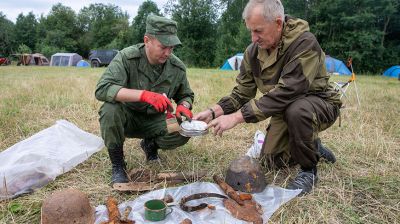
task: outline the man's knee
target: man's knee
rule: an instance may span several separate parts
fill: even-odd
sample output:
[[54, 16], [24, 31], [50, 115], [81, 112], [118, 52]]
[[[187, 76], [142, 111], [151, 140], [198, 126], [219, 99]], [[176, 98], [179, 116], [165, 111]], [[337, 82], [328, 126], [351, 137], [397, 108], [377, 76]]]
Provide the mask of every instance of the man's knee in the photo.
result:
[[111, 103], [105, 102], [100, 109], [99, 113], [100, 117], [100, 121], [105, 120], [109, 121], [112, 120], [113, 120], [121, 114], [122, 114], [123, 110], [122, 109], [122, 105], [119, 103]]
[[310, 107], [310, 103], [305, 100], [298, 100], [289, 105], [285, 111], [284, 118], [285, 121], [287, 122], [288, 126], [294, 125], [298, 125], [305, 124], [302, 122], [309, 122], [312, 118], [312, 113]]
[[122, 117], [123, 111], [119, 103], [114, 104], [105, 102], [102, 106], [99, 112], [100, 118], [99, 117], [100, 128], [101, 134], [106, 146], [109, 148], [122, 147], [124, 140], [124, 118]]
[[174, 149], [183, 145], [187, 143], [188, 142], [190, 138], [188, 137], [181, 136], [179, 133], [173, 133], [163, 136], [157, 137], [156, 140], [157, 145], [162, 149], [170, 150], [168, 149]]

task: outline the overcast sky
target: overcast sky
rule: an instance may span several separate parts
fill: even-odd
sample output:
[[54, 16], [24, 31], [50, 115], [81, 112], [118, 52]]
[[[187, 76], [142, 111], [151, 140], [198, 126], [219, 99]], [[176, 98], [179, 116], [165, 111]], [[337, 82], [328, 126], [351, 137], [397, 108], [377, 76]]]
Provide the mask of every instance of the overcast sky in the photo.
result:
[[[137, 0], [77, 0], [0, 0], [0, 10], [7, 18], [15, 23], [17, 17], [21, 12], [25, 15], [32, 11], [38, 18], [42, 14], [47, 15], [51, 9], [52, 6], [58, 3], [61, 3], [65, 6], [71, 7], [77, 14], [80, 9], [93, 3], [113, 4], [120, 7], [124, 11], [128, 13], [130, 17], [130, 22], [136, 15], [139, 7], [143, 1]], [[157, 4], [159, 9], [163, 12], [163, 8], [167, 0], [151, 0]]]

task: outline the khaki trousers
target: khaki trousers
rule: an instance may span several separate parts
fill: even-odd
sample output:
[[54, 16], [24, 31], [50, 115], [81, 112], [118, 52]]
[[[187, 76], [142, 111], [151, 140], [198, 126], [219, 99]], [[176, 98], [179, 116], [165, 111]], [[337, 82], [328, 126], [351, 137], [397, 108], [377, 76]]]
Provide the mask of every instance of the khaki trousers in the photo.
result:
[[100, 118], [99, 118], [101, 134], [107, 148], [110, 149], [122, 149], [124, 144], [125, 138], [138, 138], [142, 139], [147, 138], [153, 138], [157, 144], [162, 149], [172, 149], [185, 144], [188, 142], [189, 138], [182, 136], [177, 132], [168, 134], [166, 123], [166, 114], [149, 114], [137, 112], [132, 110], [122, 103], [111, 103], [105, 102], [102, 106], [99, 112]]
[[279, 168], [298, 164], [305, 169], [311, 169], [317, 165], [320, 156], [317, 149], [316, 139], [318, 138], [318, 133], [330, 127], [336, 120], [339, 114], [339, 108], [316, 96], [310, 95], [309, 96], [299, 99], [290, 104], [283, 113], [272, 117], [267, 128], [267, 132], [263, 146], [261, 157], [265, 160], [266, 164], [272, 168]]

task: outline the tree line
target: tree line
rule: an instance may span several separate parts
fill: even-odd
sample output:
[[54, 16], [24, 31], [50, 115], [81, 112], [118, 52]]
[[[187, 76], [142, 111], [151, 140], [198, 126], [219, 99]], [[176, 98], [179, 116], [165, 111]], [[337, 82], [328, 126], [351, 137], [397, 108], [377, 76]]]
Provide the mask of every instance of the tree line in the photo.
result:
[[[75, 52], [87, 58], [90, 49], [122, 49], [133, 44], [142, 42], [146, 26], [145, 22], [147, 15], [151, 13], [170, 17], [178, 22], [178, 34], [183, 44], [174, 51], [189, 67], [216, 67], [221, 65], [225, 59], [237, 53], [242, 52], [251, 41], [250, 34], [243, 21], [241, 14], [248, 0], [169, 0], [162, 10], [152, 0], [146, 0], [141, 4], [135, 17], [130, 21], [129, 15], [118, 6], [111, 4], [92, 4], [83, 8], [77, 13], [69, 7], [65, 6], [60, 3], [53, 5], [49, 13], [38, 18], [31, 12], [26, 15], [20, 13], [14, 23], [7, 19], [0, 10], [0, 54], [8, 55], [16, 53], [23, 53], [40, 52], [48, 57], [57, 52]], [[400, 63], [400, 4], [398, 0], [282, 0], [286, 14], [307, 20], [313, 33], [315, 34], [326, 54], [344, 60], [351, 56], [356, 70], [362, 72], [380, 73], [387, 67]]]

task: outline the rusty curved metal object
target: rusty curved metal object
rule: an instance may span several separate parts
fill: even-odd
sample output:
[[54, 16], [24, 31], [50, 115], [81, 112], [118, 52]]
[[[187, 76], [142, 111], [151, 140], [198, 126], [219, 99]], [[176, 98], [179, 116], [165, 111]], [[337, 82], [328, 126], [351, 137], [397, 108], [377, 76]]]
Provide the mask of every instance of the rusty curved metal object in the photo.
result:
[[208, 205], [207, 203], [202, 203], [198, 205], [194, 206], [191, 206], [185, 205], [186, 202], [199, 199], [211, 197], [221, 198], [226, 199], [227, 197], [227, 196], [215, 193], [199, 193], [191, 195], [190, 195], [186, 197], [183, 197], [180, 202], [180, 207], [183, 211], [190, 212], [197, 211], [205, 208], [209, 206]]

